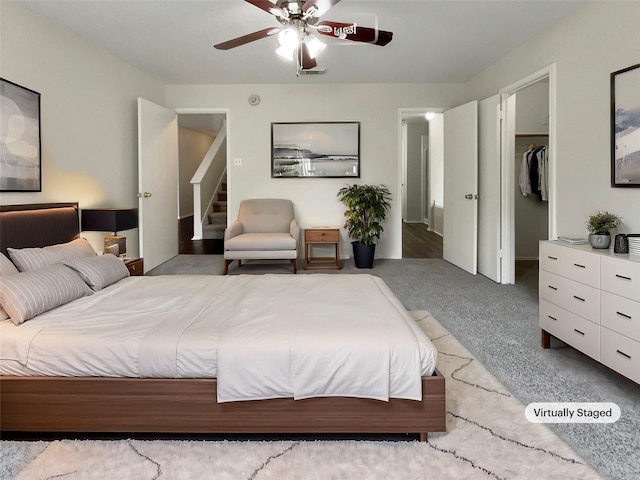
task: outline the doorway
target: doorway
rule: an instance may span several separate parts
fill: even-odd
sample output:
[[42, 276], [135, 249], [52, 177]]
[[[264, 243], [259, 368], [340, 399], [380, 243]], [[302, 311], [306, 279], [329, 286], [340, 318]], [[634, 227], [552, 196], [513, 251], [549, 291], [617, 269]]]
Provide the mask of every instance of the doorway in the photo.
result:
[[[401, 185], [402, 207], [402, 258], [442, 258], [442, 193], [443, 189], [442, 160], [443, 139], [436, 125], [443, 115], [437, 109], [423, 108], [408, 108], [399, 110], [399, 126], [401, 142]], [[434, 203], [439, 199], [440, 208], [434, 209]]]
[[[502, 216], [503, 278], [502, 283], [530, 283], [533, 289], [537, 288], [538, 247], [539, 241], [556, 237], [555, 213], [555, 65], [551, 65], [506, 88], [501, 91], [504, 116], [503, 131], [503, 154], [501, 164], [503, 177], [502, 194], [503, 212]], [[539, 181], [545, 183], [541, 191], [535, 189], [531, 192], [526, 189], [527, 173], [533, 175], [532, 166], [544, 165], [544, 174]], [[527, 154], [531, 163], [526, 163]]]
[[[215, 199], [211, 195], [205, 201], [204, 208], [196, 205], [196, 198], [192, 181], [206, 157], [210, 148], [226, 123], [226, 113], [178, 113], [177, 117], [178, 129], [178, 201], [179, 223], [179, 254], [223, 254], [223, 231], [227, 224], [226, 209], [226, 181], [223, 189], [215, 194]], [[194, 230], [195, 222], [203, 222], [202, 218], [193, 218], [199, 210], [210, 227], [205, 230], [205, 234], [196, 238]], [[215, 185], [210, 188], [201, 187], [200, 191], [205, 192], [211, 191]], [[220, 179], [207, 177], [208, 183], [216, 182]], [[209, 222], [216, 222], [219, 226], [214, 226]], [[216, 215], [208, 215], [215, 210]], [[226, 162], [226, 158], [220, 160]]]

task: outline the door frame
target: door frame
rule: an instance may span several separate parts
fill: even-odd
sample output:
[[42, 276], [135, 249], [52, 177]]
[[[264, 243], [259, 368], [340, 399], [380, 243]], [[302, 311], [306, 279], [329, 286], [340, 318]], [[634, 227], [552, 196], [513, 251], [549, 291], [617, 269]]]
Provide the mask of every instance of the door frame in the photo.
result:
[[509, 108], [509, 100], [517, 91], [541, 80], [548, 79], [549, 87], [549, 144], [548, 159], [549, 203], [548, 214], [549, 238], [554, 240], [557, 236], [556, 193], [556, 125], [557, 81], [556, 64], [553, 63], [499, 90], [501, 97], [501, 108], [504, 117], [501, 128], [501, 174], [502, 178], [501, 187], [501, 202], [503, 207], [501, 213], [501, 236], [502, 260], [501, 284], [515, 284], [515, 180], [514, 143], [511, 138], [512, 133], [515, 137], [515, 110]]
[[[402, 232], [402, 227], [403, 221], [406, 211], [406, 194], [405, 190], [406, 180], [406, 170], [407, 172], [403, 126], [403, 115], [408, 114], [425, 114], [428, 112], [439, 113], [441, 114], [447, 109], [442, 107], [399, 107], [397, 121], [398, 129], [398, 178], [397, 191], [400, 192], [402, 209], [400, 217], [397, 221], [397, 227], [399, 228], [401, 239], [400, 245], [402, 246], [403, 239]], [[422, 176], [422, 196], [429, 195], [423, 202], [422, 209], [430, 208], [431, 198], [431, 193], [430, 189], [426, 190], [424, 183], [424, 176]], [[430, 166], [429, 162], [424, 162], [423, 167]], [[424, 219], [426, 215], [423, 214], [420, 218]], [[429, 172], [429, 178], [431, 178], [431, 172]], [[420, 155], [424, 156], [424, 152]], [[431, 223], [434, 220], [430, 219]]]

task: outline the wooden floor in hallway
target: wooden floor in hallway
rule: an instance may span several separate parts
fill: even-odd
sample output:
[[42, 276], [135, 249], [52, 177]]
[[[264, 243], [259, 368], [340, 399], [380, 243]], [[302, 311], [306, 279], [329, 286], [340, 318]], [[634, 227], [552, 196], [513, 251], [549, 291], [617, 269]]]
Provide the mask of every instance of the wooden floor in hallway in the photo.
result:
[[179, 220], [179, 254], [223, 254], [224, 250], [224, 243], [223, 239], [192, 240], [194, 230], [193, 225], [193, 215]]
[[403, 226], [402, 233], [403, 237], [402, 258], [442, 258], [443, 252], [443, 242], [441, 236], [427, 229], [427, 225], [420, 223], [411, 223], [403, 222]]

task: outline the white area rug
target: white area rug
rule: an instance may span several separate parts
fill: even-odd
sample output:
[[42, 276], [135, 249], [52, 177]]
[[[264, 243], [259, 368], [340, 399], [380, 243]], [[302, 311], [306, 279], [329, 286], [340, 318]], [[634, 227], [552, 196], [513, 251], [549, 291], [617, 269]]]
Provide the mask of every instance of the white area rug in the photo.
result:
[[428, 443], [409, 442], [339, 441], [276, 441], [272, 442], [208, 441], [54, 441], [17, 475], [18, 480], [47, 479], [156, 479], [160, 480], [199, 479], [227, 480], [294, 479], [314, 480], [341, 479], [408, 479], [469, 480], [484, 479], [587, 480], [601, 478], [552, 432], [543, 425], [529, 423], [524, 417], [524, 406], [516, 399], [448, 332], [426, 312], [411, 312], [415, 319], [427, 333], [439, 350], [438, 368], [447, 379], [447, 402], [448, 418], [447, 433], [431, 433]]

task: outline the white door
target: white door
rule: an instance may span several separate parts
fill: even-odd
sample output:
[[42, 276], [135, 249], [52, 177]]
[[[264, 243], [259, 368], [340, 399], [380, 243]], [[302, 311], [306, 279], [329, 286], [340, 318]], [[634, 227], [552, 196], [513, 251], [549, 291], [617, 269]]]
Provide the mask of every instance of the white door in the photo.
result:
[[478, 164], [478, 102], [474, 101], [444, 112], [444, 208], [443, 259], [475, 275], [477, 271], [477, 224]]
[[145, 273], [178, 254], [178, 140], [177, 117], [175, 112], [138, 97], [138, 150], [140, 254], [144, 259], [144, 267]]
[[500, 96], [499, 94], [479, 102], [479, 145], [478, 228], [478, 272], [499, 284], [501, 280], [501, 252], [500, 244], [501, 220], [500, 216], [501, 208], [500, 194], [501, 190], [500, 174]]

